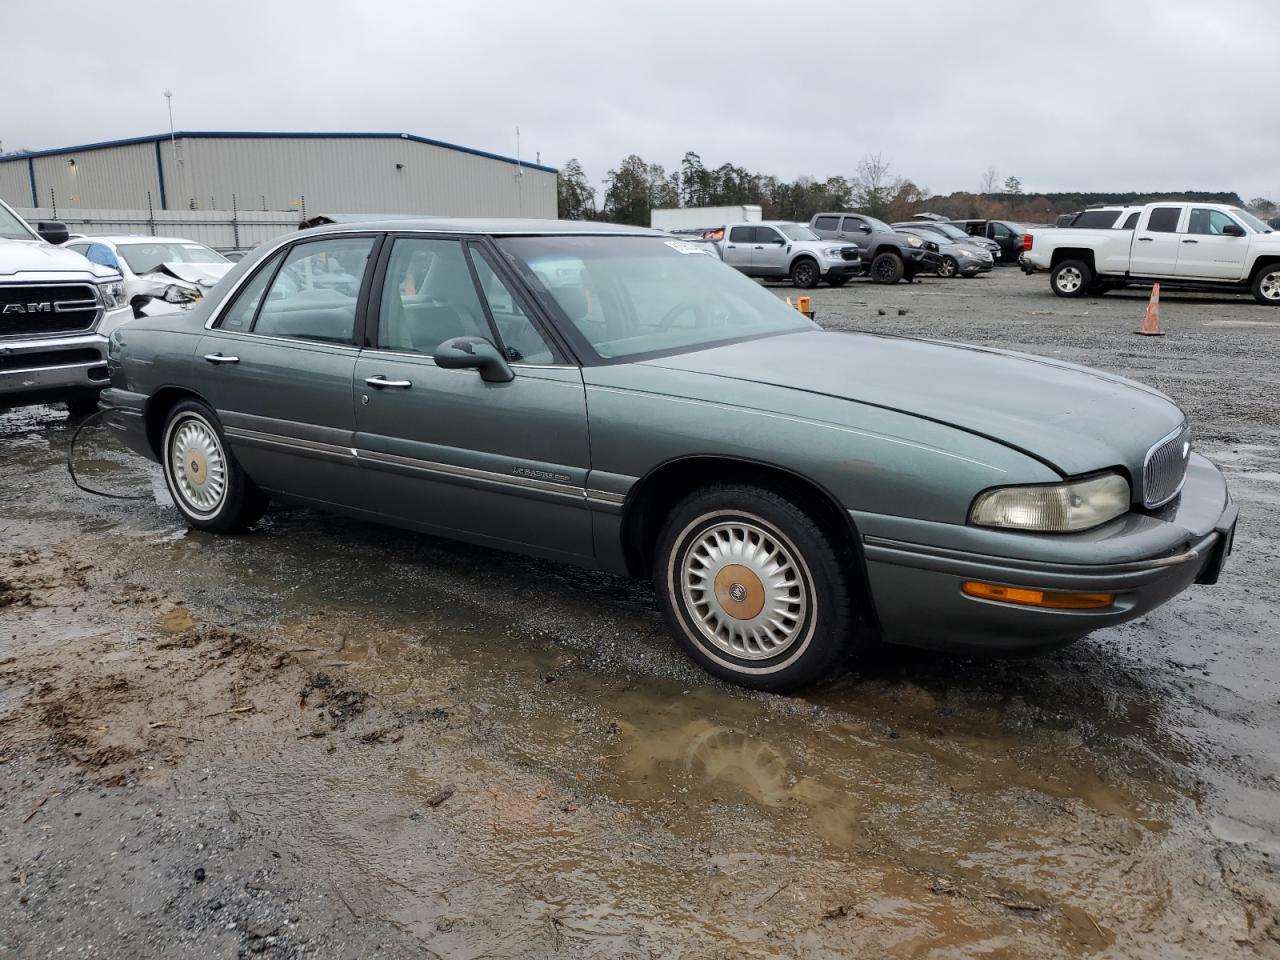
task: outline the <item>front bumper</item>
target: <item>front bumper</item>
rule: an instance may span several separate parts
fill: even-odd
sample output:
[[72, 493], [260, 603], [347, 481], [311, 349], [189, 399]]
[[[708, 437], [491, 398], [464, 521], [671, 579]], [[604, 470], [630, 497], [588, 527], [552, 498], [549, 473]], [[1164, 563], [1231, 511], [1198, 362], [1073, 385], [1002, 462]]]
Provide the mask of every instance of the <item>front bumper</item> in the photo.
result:
[[859, 275], [862, 269], [862, 264], [860, 260], [842, 260], [838, 261], [824, 260], [822, 264], [822, 276], [826, 278], [853, 277]]
[[[1093, 631], [1145, 615], [1194, 583], [1215, 583], [1232, 544], [1238, 511], [1216, 466], [1193, 453], [1183, 491], [1173, 509], [1165, 508], [1160, 517], [1132, 513], [1090, 532], [1066, 535], [1015, 533], [849, 512], [862, 537], [871, 592], [884, 641], [933, 649], [1004, 651], [1045, 649], [1071, 642]], [[1114, 604], [1100, 609], [1074, 610], [1046, 609], [970, 597], [960, 587], [968, 580], [1041, 590], [1115, 594]]]
[[971, 276], [984, 271], [989, 271], [993, 269], [994, 264], [992, 259], [976, 257], [959, 257], [958, 262], [959, 271], [962, 275]]
[[58, 336], [0, 340], [0, 408], [55, 401], [85, 390], [101, 389], [108, 384], [106, 338], [95, 331]]

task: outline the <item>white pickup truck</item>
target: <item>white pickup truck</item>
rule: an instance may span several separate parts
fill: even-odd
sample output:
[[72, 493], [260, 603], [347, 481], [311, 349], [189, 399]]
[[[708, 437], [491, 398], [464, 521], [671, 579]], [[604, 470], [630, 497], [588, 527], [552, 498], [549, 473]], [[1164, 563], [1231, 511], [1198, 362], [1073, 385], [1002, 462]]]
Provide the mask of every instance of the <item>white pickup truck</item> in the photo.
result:
[[[1049, 271], [1051, 290], [1061, 297], [1095, 296], [1117, 286], [1155, 283], [1199, 289], [1249, 289], [1258, 303], [1280, 306], [1280, 233], [1243, 209], [1218, 203], [1153, 203], [1141, 208], [1116, 208], [1110, 225], [1037, 229], [1025, 235], [1021, 261], [1024, 272]], [[1108, 219], [1104, 211], [1088, 211], [1092, 223]]]

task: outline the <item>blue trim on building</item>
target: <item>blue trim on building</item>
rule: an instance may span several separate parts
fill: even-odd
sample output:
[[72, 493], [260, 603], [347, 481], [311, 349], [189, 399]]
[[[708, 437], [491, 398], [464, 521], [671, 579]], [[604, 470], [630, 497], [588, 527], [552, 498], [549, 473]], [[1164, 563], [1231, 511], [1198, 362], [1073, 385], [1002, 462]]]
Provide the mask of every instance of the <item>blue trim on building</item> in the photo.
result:
[[[211, 131], [178, 131], [171, 136], [178, 138], [197, 139], [399, 139], [439, 147], [548, 173], [559, 173], [556, 168], [443, 141], [405, 133], [369, 132], [329, 132]], [[151, 143], [159, 144], [170, 137], [170, 133], [82, 144], [18, 154], [0, 159], [0, 163], [22, 159], [31, 159], [91, 150]]]
[[155, 142], [155, 148], [156, 170], [157, 174], [160, 198], [160, 209], [167, 210], [166, 192], [162, 161], [161, 140], [157, 139]]
[[29, 155], [27, 161], [33, 209], [40, 207], [38, 197], [33, 159]]

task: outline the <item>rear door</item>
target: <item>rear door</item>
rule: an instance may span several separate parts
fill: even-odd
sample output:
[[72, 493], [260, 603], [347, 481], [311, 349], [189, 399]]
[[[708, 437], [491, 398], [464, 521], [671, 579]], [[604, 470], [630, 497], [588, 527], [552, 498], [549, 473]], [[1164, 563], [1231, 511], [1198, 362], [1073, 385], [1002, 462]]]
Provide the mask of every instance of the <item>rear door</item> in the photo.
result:
[[263, 488], [326, 503], [359, 503], [353, 444], [355, 426], [351, 384], [356, 363], [355, 322], [368, 295], [369, 267], [380, 237], [373, 233], [334, 235], [296, 243], [267, 260], [251, 275], [199, 343], [193, 366], [197, 389], [216, 410], [233, 451], [251, 477]]
[[[513, 280], [478, 239], [408, 234], [394, 237], [383, 251], [366, 340], [355, 366], [356, 449], [370, 508], [419, 528], [457, 538], [566, 558], [592, 556], [591, 517], [584, 498], [590, 462], [584, 385], [579, 367], [569, 363], [538, 321]], [[515, 379], [505, 383], [485, 382], [476, 371], [437, 368], [432, 356], [439, 344], [456, 336], [482, 336], [497, 345], [510, 362]]]
[[754, 228], [754, 242], [752, 246], [752, 274], [756, 276], [778, 276], [787, 274], [788, 243], [785, 237], [776, 228], [766, 225], [759, 225]]
[[1224, 229], [1233, 226], [1244, 230], [1243, 226], [1228, 214], [1218, 209], [1192, 207], [1179, 244], [1176, 272], [1179, 277], [1216, 280], [1227, 279], [1237, 280], [1243, 278], [1249, 249], [1249, 237], [1247, 231], [1241, 237], [1224, 233]]
[[1177, 206], [1155, 206], [1148, 210], [1140, 219], [1133, 236], [1130, 272], [1137, 276], [1164, 277], [1175, 275], [1179, 252], [1181, 237], [1178, 231], [1184, 220], [1184, 208]]
[[754, 245], [755, 233], [755, 227], [750, 225], [737, 225], [731, 227], [724, 242], [724, 261], [744, 273], [751, 274], [752, 270], [752, 249]]

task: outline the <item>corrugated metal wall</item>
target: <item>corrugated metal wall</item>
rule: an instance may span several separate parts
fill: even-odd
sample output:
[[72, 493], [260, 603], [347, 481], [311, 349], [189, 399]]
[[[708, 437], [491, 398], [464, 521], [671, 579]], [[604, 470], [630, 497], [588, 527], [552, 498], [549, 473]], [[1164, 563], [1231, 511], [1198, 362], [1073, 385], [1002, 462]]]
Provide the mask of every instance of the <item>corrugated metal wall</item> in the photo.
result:
[[[58, 207], [57, 216], [71, 232], [94, 236], [117, 234], [131, 234], [178, 237], [197, 241], [219, 250], [251, 249], [268, 239], [299, 230], [299, 214], [290, 212], [199, 211], [93, 210]], [[15, 207], [16, 211], [30, 223], [54, 219], [54, 210], [48, 207], [37, 208]]]
[[[234, 193], [238, 208], [246, 210], [301, 210], [304, 200], [307, 213], [414, 213], [427, 215], [556, 217], [556, 174], [405, 138], [178, 138], [175, 146], [166, 139], [158, 143], [167, 209], [184, 210], [193, 202], [198, 209], [230, 210]], [[59, 213], [77, 208], [105, 210], [146, 210], [148, 190], [155, 209], [162, 208], [155, 141], [33, 158], [39, 207], [57, 206]], [[31, 206], [27, 158], [0, 161], [0, 195], [14, 205]]]

